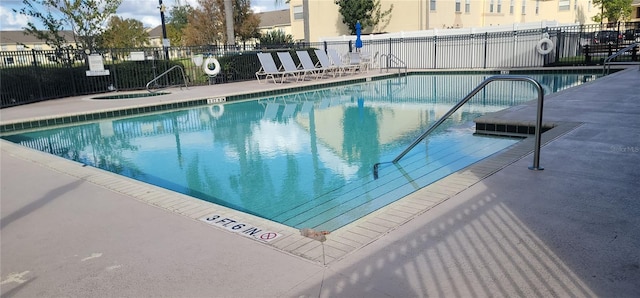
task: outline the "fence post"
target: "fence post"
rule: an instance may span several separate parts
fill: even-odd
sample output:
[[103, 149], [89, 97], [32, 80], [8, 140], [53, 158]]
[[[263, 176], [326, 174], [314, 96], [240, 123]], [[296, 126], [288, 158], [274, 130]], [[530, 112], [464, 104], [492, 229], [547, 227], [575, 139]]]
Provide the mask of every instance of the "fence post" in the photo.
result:
[[113, 82], [114, 90], [111, 91], [118, 91], [119, 89], [118, 78], [118, 74], [116, 64], [113, 58], [114, 49], [110, 49], [109, 52], [112, 56], [111, 63], [113, 74], [113, 79], [112, 77]]
[[561, 30], [557, 30], [557, 35], [556, 33], [557, 38], [555, 56], [555, 62], [556, 64], [559, 63], [560, 58], [560, 54], [563, 50], [564, 40], [564, 36]]
[[433, 68], [436, 69], [437, 69], [437, 37], [438, 36], [434, 35], [434, 47], [433, 64]]
[[38, 79], [39, 78], [37, 83], [38, 85], [39, 100], [43, 100], [42, 83], [42, 69], [38, 67], [35, 51], [35, 49], [32, 49], [32, 54], [34, 61], [34, 65], [33, 63], [34, 69], [34, 70], [37, 74]]
[[589, 45], [585, 45], [584, 47], [585, 63], [587, 65], [591, 63], [591, 57], [589, 47]]
[[[392, 54], [392, 40], [393, 39], [389, 38], [389, 54]], [[387, 71], [390, 65], [389, 59], [390, 59], [388, 55], [387, 60], [387, 66], [386, 64], [387, 69]]]
[[65, 63], [67, 68], [68, 68], [71, 79], [73, 91], [73, 95], [75, 96], [78, 94], [76, 78], [74, 77], [73, 68], [73, 62], [71, 59], [70, 53], [70, 49], [68, 48], [66, 48], [66, 53], [67, 63]]
[[484, 37], [484, 58], [483, 69], [486, 69], [487, 67], [487, 59], [488, 37], [488, 32], [485, 32]]
[[[513, 57], [517, 57], [518, 45], [518, 32], [519, 31], [515, 30], [513, 32], [513, 46], [512, 53]], [[516, 62], [512, 61], [511, 67], [513, 67], [516, 65], [518, 65], [518, 62]]]

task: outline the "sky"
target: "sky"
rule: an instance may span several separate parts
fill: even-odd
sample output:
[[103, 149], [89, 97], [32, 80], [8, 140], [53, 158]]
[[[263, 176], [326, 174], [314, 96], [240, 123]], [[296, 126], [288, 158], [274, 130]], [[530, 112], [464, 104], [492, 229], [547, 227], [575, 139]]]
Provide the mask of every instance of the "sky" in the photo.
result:
[[[159, 0], [123, 0], [116, 14], [122, 18], [129, 19], [135, 19], [141, 21], [145, 27], [153, 28], [161, 24], [160, 13], [158, 8]], [[27, 17], [18, 13], [14, 13], [12, 9], [20, 10], [24, 6], [21, 0], [2, 0], [0, 3], [0, 30], [8, 31], [11, 30], [22, 30], [26, 25], [29, 20]], [[288, 8], [288, 4], [283, 3], [286, 1], [277, 1], [281, 4], [276, 5], [277, 0], [251, 0], [252, 6], [254, 12], [259, 12], [276, 10]], [[196, 0], [163, 0], [163, 4], [168, 7], [174, 6], [176, 1], [180, 1], [183, 5], [188, 3], [195, 7], [198, 5]]]

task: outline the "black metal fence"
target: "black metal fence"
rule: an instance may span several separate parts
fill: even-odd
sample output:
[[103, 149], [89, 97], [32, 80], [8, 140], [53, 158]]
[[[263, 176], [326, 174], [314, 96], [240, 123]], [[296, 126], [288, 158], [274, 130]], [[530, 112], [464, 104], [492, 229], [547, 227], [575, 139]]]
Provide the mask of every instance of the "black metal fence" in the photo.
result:
[[[161, 48], [107, 49], [100, 52], [107, 75], [103, 72], [89, 72], [89, 59], [85, 53], [71, 49], [63, 49], [52, 51], [0, 51], [0, 83], [2, 108], [44, 100], [71, 96], [130, 90], [144, 90], [147, 84], [159, 75], [177, 65], [184, 69], [188, 86], [225, 83], [255, 79], [255, 72], [261, 67], [255, 53], [265, 51], [291, 51], [296, 61], [295, 50], [307, 49], [315, 60], [313, 49], [324, 49], [333, 48], [343, 53], [354, 51], [353, 40], [336, 42], [300, 43], [270, 46], [242, 45], [231, 47], [206, 46]], [[533, 67], [598, 65], [608, 56], [622, 48], [640, 41], [640, 23], [626, 23], [585, 25], [471, 34], [379, 39], [364, 40], [363, 50], [369, 52], [378, 64], [383, 54], [392, 54], [405, 62], [408, 68], [419, 69], [507, 69]], [[159, 88], [184, 83], [180, 72], [170, 72], [150, 87]], [[220, 73], [211, 78], [198, 63], [210, 56], [216, 57], [221, 67]], [[638, 61], [638, 47], [627, 55], [622, 55], [620, 59]], [[541, 48], [540, 41], [547, 36], [550, 40], [548, 52]]]

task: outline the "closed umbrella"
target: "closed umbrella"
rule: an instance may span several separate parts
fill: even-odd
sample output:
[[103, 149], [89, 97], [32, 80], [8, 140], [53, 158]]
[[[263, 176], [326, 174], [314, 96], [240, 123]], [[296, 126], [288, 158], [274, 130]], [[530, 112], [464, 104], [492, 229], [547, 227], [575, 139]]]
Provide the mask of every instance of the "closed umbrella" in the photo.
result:
[[358, 21], [355, 26], [356, 32], [356, 39], [355, 46], [357, 51], [359, 51], [359, 49], [363, 47], [363, 46], [361, 38], [361, 25], [359, 21]]

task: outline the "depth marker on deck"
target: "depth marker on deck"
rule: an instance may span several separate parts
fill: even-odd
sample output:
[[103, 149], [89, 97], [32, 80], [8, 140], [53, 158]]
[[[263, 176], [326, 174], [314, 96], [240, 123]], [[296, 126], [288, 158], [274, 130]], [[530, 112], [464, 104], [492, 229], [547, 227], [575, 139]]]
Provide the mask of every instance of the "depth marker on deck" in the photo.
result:
[[200, 220], [214, 226], [220, 227], [233, 232], [238, 233], [244, 236], [249, 237], [265, 242], [269, 242], [282, 236], [282, 234], [271, 231], [268, 231], [258, 227], [245, 223], [239, 221], [232, 218], [226, 217], [221, 216], [216, 214], [213, 214], [200, 218]]

